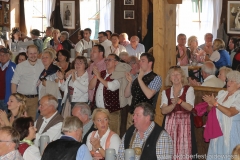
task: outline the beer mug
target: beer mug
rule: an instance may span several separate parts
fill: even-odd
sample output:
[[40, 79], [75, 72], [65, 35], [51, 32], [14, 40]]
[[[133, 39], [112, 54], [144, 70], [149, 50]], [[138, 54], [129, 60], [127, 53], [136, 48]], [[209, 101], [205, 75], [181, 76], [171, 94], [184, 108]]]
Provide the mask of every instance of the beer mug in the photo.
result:
[[105, 155], [105, 160], [116, 160], [117, 157], [115, 156], [117, 156], [115, 150], [116, 149], [109, 148], [107, 150], [106, 148]]
[[134, 149], [126, 149], [125, 152], [125, 160], [135, 160], [135, 154]]
[[42, 135], [40, 138], [40, 154], [42, 155], [46, 146], [47, 146], [50, 141], [50, 137], [47, 135]]

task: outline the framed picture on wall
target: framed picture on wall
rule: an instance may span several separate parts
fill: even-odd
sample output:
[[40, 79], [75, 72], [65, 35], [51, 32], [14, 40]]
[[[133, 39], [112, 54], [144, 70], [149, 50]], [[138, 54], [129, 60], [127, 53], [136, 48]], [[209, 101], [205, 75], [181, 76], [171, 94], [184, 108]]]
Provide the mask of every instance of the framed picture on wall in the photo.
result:
[[134, 10], [124, 10], [124, 19], [134, 19]]
[[227, 19], [227, 32], [231, 34], [240, 34], [240, 1], [228, 1]]
[[75, 1], [60, 1], [60, 10], [61, 16], [63, 27], [63, 28], [68, 29], [75, 29]]
[[124, 0], [124, 5], [134, 5], [134, 0]]

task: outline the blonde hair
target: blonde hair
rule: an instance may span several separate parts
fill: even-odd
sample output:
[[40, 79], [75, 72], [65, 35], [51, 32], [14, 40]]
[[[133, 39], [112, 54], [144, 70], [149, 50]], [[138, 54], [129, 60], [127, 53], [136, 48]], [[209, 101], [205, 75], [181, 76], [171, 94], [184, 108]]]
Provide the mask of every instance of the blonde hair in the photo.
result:
[[109, 114], [110, 114], [108, 110], [103, 108], [98, 108], [94, 109], [94, 110], [92, 114], [92, 117], [93, 121], [94, 121], [97, 113], [102, 112], [100, 113], [105, 113], [107, 115], [108, 121], [109, 119]]
[[240, 160], [240, 144], [238, 145], [233, 149], [232, 154], [231, 160]]
[[195, 41], [198, 43], [198, 40], [196, 36], [190, 36], [188, 39], [188, 44], [187, 42], [188, 46], [189, 48], [191, 44], [194, 40]]
[[225, 42], [221, 39], [215, 39], [213, 42], [213, 50], [215, 50], [224, 49], [225, 47]]
[[184, 72], [181, 68], [180, 66], [174, 66], [171, 68], [170, 66], [170, 68], [167, 75], [165, 83], [166, 86], [172, 86], [173, 84], [171, 81], [171, 74], [175, 71], [179, 72], [181, 75], [181, 81], [182, 85], [187, 85], [188, 83], [188, 81]]
[[45, 53], [49, 54], [52, 59], [55, 59], [56, 57], [56, 51], [53, 49], [47, 48], [49, 49], [45, 49], [42, 54], [43, 55]]
[[231, 73], [232, 69], [225, 66], [222, 67], [219, 69], [219, 72], [222, 71], [226, 72], [225, 73], [226, 76], [230, 71]]
[[26, 97], [23, 95], [19, 93], [15, 93], [11, 94], [11, 96], [15, 97], [18, 102], [22, 104], [19, 106], [19, 108], [18, 112], [17, 117], [21, 117], [25, 113], [27, 109], [26, 102]]
[[60, 30], [58, 29], [53, 29], [52, 33], [55, 32], [60, 33]]

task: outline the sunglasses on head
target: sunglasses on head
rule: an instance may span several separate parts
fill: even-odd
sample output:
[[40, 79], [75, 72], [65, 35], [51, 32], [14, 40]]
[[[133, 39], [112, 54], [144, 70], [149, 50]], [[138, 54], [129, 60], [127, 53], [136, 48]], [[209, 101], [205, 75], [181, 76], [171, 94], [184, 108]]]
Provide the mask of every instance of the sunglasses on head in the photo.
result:
[[9, 49], [5, 48], [1, 48], [0, 51], [1, 52], [5, 53], [9, 53]]
[[168, 69], [172, 69], [175, 68], [173, 69], [178, 68], [182, 68], [180, 66], [176, 65], [177, 66], [172, 66]]

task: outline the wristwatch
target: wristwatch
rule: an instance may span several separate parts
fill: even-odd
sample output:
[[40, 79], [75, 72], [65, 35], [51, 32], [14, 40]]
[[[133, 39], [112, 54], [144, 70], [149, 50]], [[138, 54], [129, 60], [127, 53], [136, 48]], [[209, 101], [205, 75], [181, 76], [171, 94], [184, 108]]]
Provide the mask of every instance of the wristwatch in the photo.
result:
[[101, 151], [99, 150], [103, 147], [100, 146], [96, 151], [96, 152], [99, 151]]

